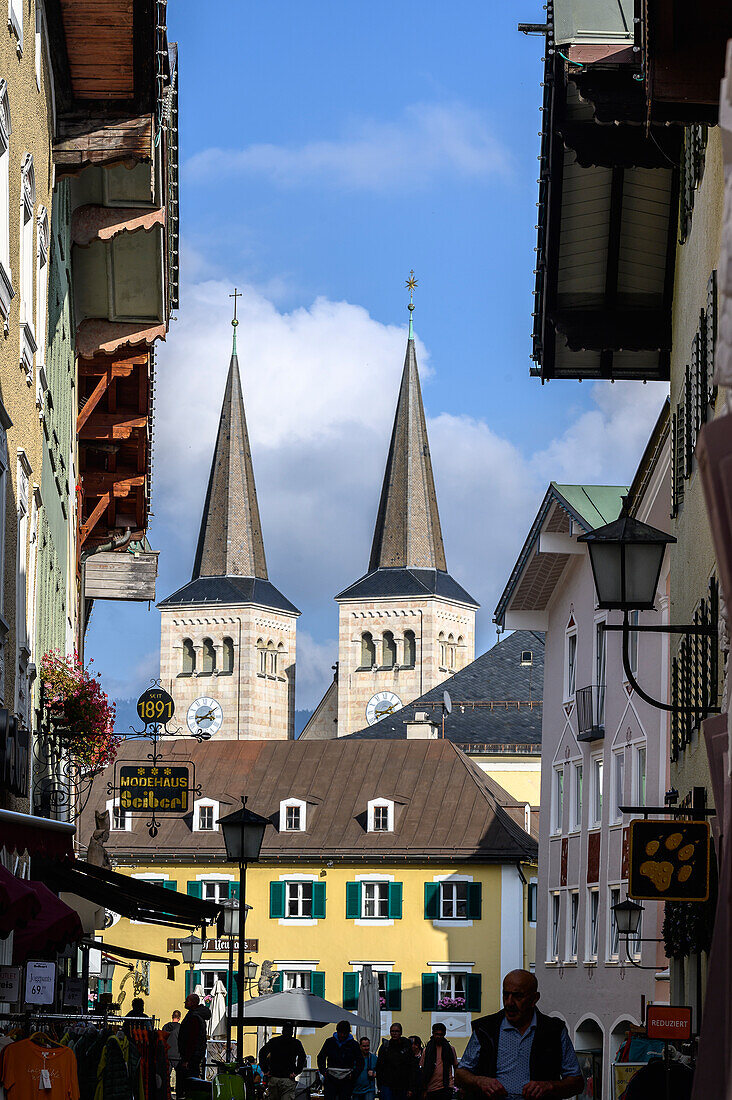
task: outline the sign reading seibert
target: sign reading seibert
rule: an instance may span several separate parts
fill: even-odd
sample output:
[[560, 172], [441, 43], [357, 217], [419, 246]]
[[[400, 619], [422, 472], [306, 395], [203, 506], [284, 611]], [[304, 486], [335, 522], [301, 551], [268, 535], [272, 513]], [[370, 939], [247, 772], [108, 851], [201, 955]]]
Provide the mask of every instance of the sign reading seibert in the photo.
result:
[[638, 900], [660, 900], [703, 901], [709, 897], [710, 851], [710, 830], [707, 822], [677, 820], [671, 821], [636, 820], [630, 823], [628, 896]]
[[191, 782], [189, 766], [173, 767], [157, 765], [122, 766], [119, 771], [119, 803], [122, 808], [131, 811], [156, 811], [164, 813], [184, 813], [188, 811]]

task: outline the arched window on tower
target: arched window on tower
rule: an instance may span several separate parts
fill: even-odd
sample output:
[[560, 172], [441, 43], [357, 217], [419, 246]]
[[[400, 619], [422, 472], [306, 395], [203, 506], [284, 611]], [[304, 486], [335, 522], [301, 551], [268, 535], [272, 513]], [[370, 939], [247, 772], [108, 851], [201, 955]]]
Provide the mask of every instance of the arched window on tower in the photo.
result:
[[450, 633], [447, 640], [447, 660], [448, 662], [447, 667], [451, 670], [455, 669], [455, 652], [454, 635]]
[[383, 646], [382, 667], [391, 668], [396, 664], [396, 645], [392, 631], [385, 631], [383, 635]]
[[369, 670], [376, 664], [376, 657], [375, 646], [371, 632], [364, 632], [361, 636], [361, 652], [360, 667]]
[[196, 653], [191, 639], [187, 638], [183, 640], [182, 649], [182, 674], [192, 675], [196, 669]]
[[224, 674], [229, 674], [233, 673], [234, 663], [234, 647], [233, 640], [228, 636], [223, 639], [222, 666], [221, 672]]
[[457, 641], [455, 663], [455, 668], [461, 668], [464, 662], [463, 660], [464, 640], [463, 636], [459, 634]]
[[444, 632], [440, 632], [438, 636], [439, 658], [439, 667], [443, 670], [447, 668], [447, 648], [446, 646]]
[[275, 647], [274, 642], [270, 640], [267, 647], [267, 671], [268, 675], [273, 677], [277, 675], [278, 658], [278, 654]]
[[404, 633], [404, 665], [408, 668], [414, 668], [416, 661], [416, 639], [413, 630], [406, 630]]
[[214, 644], [210, 638], [204, 638], [202, 646], [202, 674], [212, 674], [216, 668], [216, 654]]

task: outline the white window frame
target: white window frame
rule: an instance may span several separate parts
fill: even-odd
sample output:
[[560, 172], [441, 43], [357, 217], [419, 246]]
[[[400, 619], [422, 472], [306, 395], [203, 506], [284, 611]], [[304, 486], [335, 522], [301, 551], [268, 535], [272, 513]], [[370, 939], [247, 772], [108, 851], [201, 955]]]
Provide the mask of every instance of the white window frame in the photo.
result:
[[571, 811], [572, 815], [572, 831], [580, 831], [582, 824], [582, 817], [584, 798], [584, 760], [573, 761], [572, 773]]
[[[467, 880], [451, 879], [443, 879], [439, 885], [439, 909], [441, 921], [453, 921], [463, 924], [468, 922], [468, 905], [469, 885]], [[465, 916], [461, 917], [457, 911], [462, 900], [457, 896], [459, 892], [459, 887], [463, 887], [465, 896], [463, 902], [465, 909]], [[451, 895], [450, 900], [445, 896], [448, 887]], [[450, 908], [452, 912], [446, 912], [446, 908]]]
[[[288, 884], [297, 882], [313, 884], [319, 880], [318, 875], [310, 873], [291, 873], [279, 875], [279, 881], [285, 884], [285, 914], [287, 913], [288, 901]], [[309, 917], [289, 917], [286, 915], [278, 919], [279, 926], [290, 927], [296, 926], [303, 927], [317, 926], [319, 918]], [[317, 968], [318, 963], [313, 963], [313, 969]]]
[[596, 726], [604, 728], [605, 716], [606, 693], [607, 659], [607, 634], [603, 628], [606, 622], [605, 618], [595, 619], [594, 660], [594, 677], [593, 675], [596, 712]]
[[634, 756], [635, 760], [635, 795], [638, 806], [643, 806], [647, 805], [647, 744], [644, 740], [641, 744], [636, 744]]
[[612, 907], [616, 902], [619, 903], [621, 899], [621, 889], [619, 885], [609, 885], [608, 890], [607, 951], [607, 961], [618, 961], [620, 954], [620, 938], [616, 918]]
[[554, 834], [561, 834], [563, 829], [564, 813], [564, 765], [554, 766], [553, 783], [552, 814], [553, 818], [553, 826], [552, 830]]
[[568, 920], [567, 924], [568, 940], [568, 948], [567, 955], [568, 961], [576, 962], [578, 955], [579, 919], [579, 890], [571, 890], [568, 894]]
[[[389, 879], [368, 879], [361, 882], [361, 920], [385, 921], [389, 919], [388, 907], [389, 903]], [[374, 912], [366, 912], [369, 905], [373, 906]], [[366, 898], [370, 889], [373, 893], [373, 898]], [[376, 911], [382, 907], [385, 909], [384, 913]]]
[[22, 57], [23, 49], [23, 10], [24, 0], [8, 0], [8, 28], [16, 35], [17, 41], [17, 45], [16, 49], [19, 57]]
[[31, 385], [33, 372], [33, 358], [37, 347], [33, 321], [35, 305], [34, 290], [34, 278], [35, 270], [33, 242], [34, 238], [34, 219], [33, 214], [36, 198], [35, 177], [33, 157], [31, 153], [25, 153], [21, 167], [20, 239], [19, 287], [20, 296], [20, 366], [26, 373], [26, 379]]
[[599, 926], [600, 922], [599, 913], [599, 887], [588, 887], [587, 924], [587, 939], [586, 962], [596, 962], [598, 958], [599, 938]]
[[564, 678], [565, 688], [565, 702], [570, 702], [574, 700], [576, 688], [577, 658], [578, 652], [578, 637], [577, 626], [574, 625], [567, 628], [565, 639], [565, 674]]
[[9, 330], [8, 323], [11, 299], [14, 295], [10, 257], [10, 220], [9, 149], [12, 130], [7, 82], [0, 78], [0, 312], [3, 318], [5, 335]]
[[[367, 830], [369, 833], [378, 832], [394, 832], [394, 802], [390, 800], [381, 798], [369, 800], [367, 806]], [[377, 808], [387, 808], [388, 812], [388, 830], [375, 829], [375, 817], [374, 810]]]
[[[313, 920], [313, 898], [312, 893], [313, 879], [287, 879], [285, 883], [285, 919], [289, 921], [296, 920]], [[303, 912], [308, 903], [305, 897], [306, 887], [309, 887], [310, 896], [309, 903], [310, 913]], [[290, 913], [290, 904], [293, 900], [299, 912]]]
[[[432, 923], [435, 928], [473, 928], [473, 918], [444, 918], [433, 919]], [[433, 882], [441, 885], [446, 882], [457, 883], [464, 883], [468, 884], [476, 881], [474, 876], [458, 873], [452, 873], [448, 874], [438, 874], [433, 876]], [[438, 896], [439, 902], [438, 912], [442, 914], [442, 891], [441, 888]]]
[[547, 947], [547, 961], [551, 963], [555, 963], [559, 961], [559, 935], [561, 920], [561, 891], [550, 891], [550, 897], [548, 931], [549, 936]]
[[[281, 992], [283, 992], [293, 989], [306, 989], [309, 993], [311, 989], [312, 968], [304, 967], [299, 969], [289, 968], [277, 970], [282, 976]], [[306, 982], [298, 981], [297, 979], [307, 978]], [[293, 983], [292, 979], [293, 977], [297, 978]]]
[[611, 808], [610, 819], [612, 822], [617, 823], [622, 821], [623, 815], [619, 809], [619, 805], [625, 804], [625, 747], [613, 753], [613, 803]]
[[604, 799], [604, 787], [605, 783], [604, 768], [604, 763], [602, 755], [596, 755], [591, 758], [591, 822], [592, 828], [601, 825]]
[[[114, 832], [131, 832], [133, 827], [132, 818], [132, 812], [127, 810], [122, 810], [119, 803], [119, 797], [105, 801], [105, 809], [109, 812], [110, 826], [110, 830]], [[115, 810], [121, 811], [125, 816], [125, 825], [121, 828], [115, 825]]]
[[[220, 812], [219, 805], [219, 801], [204, 798], [194, 801], [193, 831], [212, 832], [219, 832], [219, 827], [217, 821]], [[202, 808], [211, 808], [213, 811], [213, 828], [210, 830], [202, 829], [200, 821], [200, 812]]]
[[[294, 798], [285, 799], [280, 801], [279, 816], [279, 828], [280, 832], [305, 832], [307, 829], [307, 804], [305, 800]], [[287, 821], [287, 809], [298, 809], [300, 812], [300, 825], [298, 829], [288, 828]]]
[[43, 21], [44, 15], [43, 11], [42, 0], [36, 0], [35, 19], [34, 53], [35, 77], [38, 91], [40, 92], [41, 88], [42, 54], [43, 44]]
[[[437, 976], [438, 980], [438, 1006], [440, 1000], [444, 997], [449, 997], [452, 999], [462, 996], [467, 1007], [467, 979], [468, 973], [462, 970], [458, 971], [451, 970], [438, 972]], [[454, 1012], [467, 1011], [466, 1007], [463, 1009], [438, 1009], [438, 1011], [447, 1012]], [[462, 984], [462, 990], [458, 987]]]
[[48, 388], [46, 364], [46, 345], [49, 257], [49, 225], [48, 212], [42, 204], [37, 212], [36, 291], [35, 315], [36, 361], [36, 402], [42, 417], [45, 400], [45, 393]]

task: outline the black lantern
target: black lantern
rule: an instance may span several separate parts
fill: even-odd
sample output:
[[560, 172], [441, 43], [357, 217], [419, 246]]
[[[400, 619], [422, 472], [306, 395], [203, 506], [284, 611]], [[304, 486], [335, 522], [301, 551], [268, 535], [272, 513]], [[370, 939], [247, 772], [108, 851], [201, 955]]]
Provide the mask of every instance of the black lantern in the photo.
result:
[[657, 587], [666, 546], [677, 541], [674, 537], [629, 516], [622, 515], [619, 519], [579, 537], [577, 541], [587, 543], [599, 605], [601, 609], [628, 611], [653, 609]]
[[101, 960], [100, 969], [100, 980], [105, 983], [112, 980], [117, 962], [107, 956], [103, 956]]
[[251, 959], [248, 959], [243, 968], [244, 979], [248, 982], [252, 982], [256, 979], [258, 967], [258, 964]]
[[627, 898], [625, 901], [617, 903], [611, 907], [614, 914], [616, 926], [619, 935], [629, 937], [637, 935], [642, 913], [645, 910], [643, 906]]
[[228, 859], [232, 862], [243, 864], [258, 861], [266, 828], [270, 823], [269, 819], [265, 818], [242, 805], [241, 809], [219, 819], [217, 823], [221, 826]]
[[236, 937], [239, 933], [239, 903], [235, 898], [220, 902], [221, 908], [221, 923], [216, 929], [222, 934], [228, 937]]
[[181, 953], [183, 960], [191, 969], [200, 962], [203, 950], [203, 941], [194, 935], [180, 939], [179, 949]]

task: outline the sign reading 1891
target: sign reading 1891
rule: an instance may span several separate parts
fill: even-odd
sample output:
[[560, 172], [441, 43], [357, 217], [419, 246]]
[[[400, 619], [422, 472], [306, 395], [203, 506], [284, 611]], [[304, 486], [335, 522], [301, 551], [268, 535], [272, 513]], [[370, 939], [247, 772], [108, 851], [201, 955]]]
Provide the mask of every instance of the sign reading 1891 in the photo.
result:
[[192, 792], [192, 778], [189, 766], [134, 765], [119, 767], [119, 803], [121, 808], [130, 811], [156, 811], [164, 813], [186, 813], [189, 808], [189, 796]]
[[175, 705], [172, 696], [162, 688], [154, 687], [145, 691], [137, 700], [137, 712], [144, 725], [157, 724], [164, 724], [171, 720], [175, 711]]

